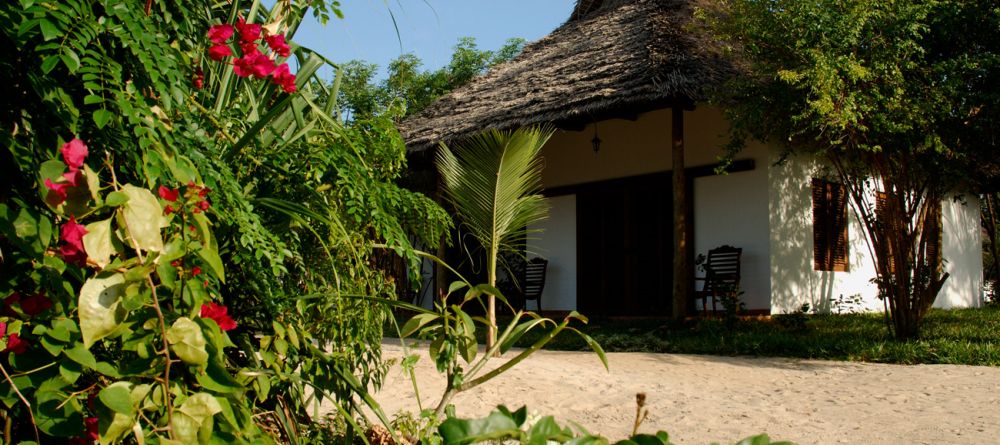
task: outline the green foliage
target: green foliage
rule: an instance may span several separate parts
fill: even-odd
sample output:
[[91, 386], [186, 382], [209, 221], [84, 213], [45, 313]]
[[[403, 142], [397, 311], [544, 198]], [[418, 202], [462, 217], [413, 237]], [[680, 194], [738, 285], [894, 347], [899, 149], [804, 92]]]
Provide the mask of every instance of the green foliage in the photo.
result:
[[[539, 154], [542, 147], [555, 131], [550, 128], [523, 128], [511, 131], [491, 131], [468, 138], [455, 147], [454, 151], [442, 143], [437, 153], [436, 164], [443, 182], [446, 198], [454, 208], [464, 228], [468, 230], [485, 252], [489, 287], [495, 287], [499, 255], [505, 251], [516, 251], [526, 240], [530, 226], [547, 217], [548, 207], [540, 192], [543, 161]], [[487, 311], [491, 326], [495, 323], [495, 302], [490, 294]], [[495, 335], [491, 327], [487, 345], [492, 347]]]
[[[868, 0], [802, 2], [778, 0], [738, 0], [709, 7], [699, 12], [717, 35], [727, 42], [740, 72], [720, 90], [716, 101], [724, 105], [732, 125], [730, 149], [739, 149], [747, 137], [783, 144], [790, 152], [817, 154], [827, 161], [847, 187], [855, 211], [861, 218], [872, 253], [876, 254], [879, 290], [890, 315], [890, 329], [901, 339], [917, 337], [923, 319], [947, 277], [927, 252], [938, 236], [929, 223], [934, 205], [952, 191], [981, 186], [997, 176], [985, 169], [995, 158], [1000, 68], [1000, 14], [989, 0], [878, 1]], [[885, 193], [885, 207], [876, 214], [875, 192]]]
[[525, 41], [519, 38], [510, 39], [498, 51], [479, 50], [472, 37], [463, 37], [455, 47], [450, 64], [435, 71], [421, 71], [422, 61], [413, 54], [405, 54], [390, 62], [388, 68], [388, 78], [375, 82], [379, 66], [358, 60], [350, 61], [342, 66], [342, 86], [339, 93], [344, 112], [352, 120], [363, 119], [382, 114], [401, 105], [404, 111], [399, 118], [415, 114], [427, 107], [437, 99], [466, 84], [476, 76], [483, 74], [491, 67], [514, 58], [523, 48]]
[[[577, 426], [577, 430], [559, 425], [551, 415], [537, 418], [528, 418], [526, 406], [512, 412], [506, 406], [500, 405], [486, 417], [479, 419], [466, 419], [451, 417], [441, 424], [438, 430], [444, 445], [465, 445], [490, 441], [514, 441], [523, 445], [532, 445], [550, 443], [589, 445], [608, 445], [612, 443], [608, 439], [588, 432]], [[629, 438], [615, 442], [614, 445], [672, 445], [669, 436], [665, 431], [659, 431], [655, 434], [634, 434]], [[738, 441], [735, 445], [791, 445], [791, 442], [772, 442], [765, 433]]]
[[[391, 296], [394, 281], [375, 265], [374, 243], [388, 245], [412, 266], [418, 263], [409, 241], [417, 238], [432, 247], [451, 224], [446, 213], [427, 198], [394, 185], [405, 167], [404, 147], [388, 113], [345, 126], [336, 117], [337, 104], [320, 100], [338, 94], [314, 75], [325, 59], [293, 43], [293, 32], [310, 8], [319, 16], [340, 15], [338, 1], [279, 2], [270, 10], [257, 1], [207, 3], [190, 0], [150, 2], [151, 9], [104, 0], [20, 1], [0, 5], [2, 51], [0, 78], [10, 89], [0, 100], [0, 167], [4, 176], [0, 183], [0, 297], [45, 295], [54, 306], [42, 316], [3, 312], [0, 322], [30, 345], [28, 354], [2, 353], [4, 366], [19, 374], [0, 383], [0, 416], [14, 421], [13, 438], [33, 439], [32, 424], [48, 436], [67, 437], [81, 433], [85, 417], [98, 415], [102, 435], [109, 440], [139, 424], [139, 434], [175, 435], [178, 440], [237, 442], [259, 435], [264, 441], [292, 437], [314, 403], [330, 397], [345, 411], [357, 412], [353, 397], [380, 383], [385, 368], [378, 351], [385, 309], [356, 295]], [[239, 17], [289, 39], [292, 51], [287, 60], [260, 46], [269, 56], [297, 67], [294, 95], [267, 79], [235, 76], [232, 63], [218, 63], [206, 57], [209, 25], [235, 22]], [[75, 136], [88, 141], [91, 164], [80, 167], [84, 184], [68, 188], [68, 200], [59, 203], [43, 181], [63, 182], [64, 163], [53, 161], [60, 145]], [[72, 215], [86, 224], [84, 265], [62, 260], [57, 222]], [[110, 388], [117, 381], [128, 382], [140, 416], [127, 418], [120, 395], [107, 399], [112, 406], [85, 407], [86, 394]], [[238, 323], [228, 334], [200, 316], [199, 307], [211, 300], [224, 304]], [[152, 190], [159, 186], [182, 191], [182, 202], [199, 204], [198, 212], [167, 210]], [[33, 410], [12, 389], [21, 388]], [[150, 300], [160, 290], [163, 304]], [[255, 425], [268, 424], [266, 435]]]
[[[712, 319], [680, 323], [670, 323], [659, 320], [637, 320], [621, 321], [597, 319], [579, 328], [610, 352], [642, 352], [803, 358], [909, 364], [955, 364], [993, 366], [1000, 364], [1000, 309], [992, 307], [983, 309], [933, 310], [927, 316], [922, 340], [898, 341], [888, 334], [883, 327], [884, 315], [867, 313], [851, 314], [818, 314], [796, 313], [772, 316], [770, 320], [752, 317], [741, 319], [733, 330], [728, 329], [723, 320]], [[586, 343], [573, 337], [558, 337], [545, 347], [551, 350], [589, 350]], [[539, 334], [529, 333], [518, 342], [517, 347], [526, 347], [538, 339]]]

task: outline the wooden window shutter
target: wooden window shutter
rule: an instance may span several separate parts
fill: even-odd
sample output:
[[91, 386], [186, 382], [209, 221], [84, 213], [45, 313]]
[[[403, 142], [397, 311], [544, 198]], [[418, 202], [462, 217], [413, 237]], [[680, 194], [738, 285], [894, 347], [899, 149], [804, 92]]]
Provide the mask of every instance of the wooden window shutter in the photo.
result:
[[[875, 197], [876, 206], [875, 213], [877, 223], [881, 225], [890, 224], [889, 217], [886, 215], [888, 202], [887, 204], [888, 195], [883, 192], [876, 192]], [[884, 240], [886, 244], [884, 252], [879, 252], [878, 254], [886, 255], [889, 261], [889, 272], [894, 274], [896, 270], [894, 252], [891, 241], [887, 236]]]
[[845, 185], [815, 178], [812, 182], [814, 256], [814, 269], [821, 271], [849, 271], [847, 192]]
[[936, 201], [925, 205], [931, 206], [928, 210], [928, 219], [925, 226], [931, 241], [927, 244], [926, 258], [929, 264], [940, 272], [942, 265], [942, 233], [943, 229], [942, 216], [942, 206], [940, 201]]

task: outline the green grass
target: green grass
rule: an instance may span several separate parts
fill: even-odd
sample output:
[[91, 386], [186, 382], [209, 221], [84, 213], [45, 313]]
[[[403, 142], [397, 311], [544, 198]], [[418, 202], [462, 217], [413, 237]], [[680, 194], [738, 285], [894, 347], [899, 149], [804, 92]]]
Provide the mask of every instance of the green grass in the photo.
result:
[[[624, 320], [592, 320], [588, 325], [576, 326], [595, 339], [609, 352], [645, 352], [786, 357], [910, 364], [935, 364], [1000, 365], [1000, 308], [932, 310], [926, 318], [920, 341], [899, 342], [889, 336], [882, 314], [806, 315], [796, 323], [795, 317], [738, 320], [730, 329], [723, 320], [711, 319], [676, 322], [652, 319]], [[548, 350], [589, 350], [583, 340], [571, 333], [563, 333], [547, 345]], [[517, 345], [526, 347], [538, 339], [542, 332], [529, 332]]]

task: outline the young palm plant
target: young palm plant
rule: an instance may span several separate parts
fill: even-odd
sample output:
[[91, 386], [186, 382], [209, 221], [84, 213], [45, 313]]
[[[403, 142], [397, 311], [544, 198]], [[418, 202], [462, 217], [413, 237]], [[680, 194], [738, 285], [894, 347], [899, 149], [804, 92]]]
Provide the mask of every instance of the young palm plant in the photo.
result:
[[[489, 286], [495, 288], [498, 258], [501, 252], [514, 250], [525, 241], [529, 232], [528, 227], [546, 217], [548, 212], [547, 204], [541, 194], [541, 173], [544, 163], [538, 152], [555, 131], [549, 127], [530, 127], [509, 131], [491, 130], [472, 137], [456, 145], [454, 151], [442, 143], [437, 156], [436, 164], [443, 180], [446, 199], [453, 205], [459, 220], [485, 250]], [[487, 348], [491, 348], [496, 341], [495, 296], [489, 295], [487, 301], [487, 316], [489, 321]]]

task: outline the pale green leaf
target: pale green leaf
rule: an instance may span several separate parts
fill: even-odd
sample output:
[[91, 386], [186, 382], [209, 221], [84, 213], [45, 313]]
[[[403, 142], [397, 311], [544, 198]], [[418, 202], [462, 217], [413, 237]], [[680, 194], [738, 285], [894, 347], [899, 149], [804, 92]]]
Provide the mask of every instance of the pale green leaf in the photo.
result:
[[83, 243], [89, 259], [96, 263], [102, 269], [108, 265], [111, 261], [111, 256], [116, 252], [112, 238], [111, 224], [113, 217], [108, 219], [96, 222], [86, 225], [87, 232], [83, 237]]
[[131, 415], [134, 410], [131, 396], [132, 384], [124, 381], [120, 381], [107, 386], [98, 393], [99, 400], [107, 407], [118, 413], [127, 415]]
[[116, 329], [124, 317], [124, 311], [119, 308], [120, 298], [125, 292], [125, 280], [123, 274], [102, 274], [89, 279], [85, 282], [80, 291], [78, 302], [78, 312], [80, 320], [80, 327], [85, 347], [89, 348], [96, 341], [106, 336]]
[[206, 349], [206, 340], [199, 326], [193, 321], [186, 317], [181, 317], [167, 330], [166, 337], [174, 353], [183, 361], [188, 364], [203, 367], [207, 364], [208, 356]]
[[157, 199], [149, 190], [126, 184], [121, 190], [130, 198], [122, 207], [128, 233], [134, 240], [138, 248], [142, 250], [160, 252], [163, 248], [163, 242], [160, 231], [167, 223], [162, 214], [162, 209]]

